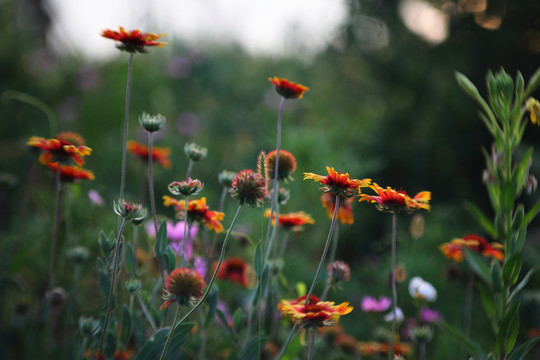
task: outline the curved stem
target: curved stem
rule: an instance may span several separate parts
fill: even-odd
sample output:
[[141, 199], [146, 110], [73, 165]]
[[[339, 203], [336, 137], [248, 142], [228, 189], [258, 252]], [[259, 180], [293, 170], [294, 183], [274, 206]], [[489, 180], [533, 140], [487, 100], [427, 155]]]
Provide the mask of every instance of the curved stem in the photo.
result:
[[339, 236], [339, 224], [337, 221], [335, 225], [334, 236], [332, 246], [329, 257], [329, 263], [331, 263], [335, 260], [337, 249], [338, 242]]
[[392, 303], [392, 310], [393, 314], [392, 323], [392, 330], [389, 345], [388, 358], [389, 360], [393, 359], [394, 334], [396, 330], [397, 320], [397, 297], [396, 276], [395, 272], [396, 266], [396, 251], [397, 243], [396, 245], [397, 227], [397, 216], [394, 212], [392, 215], [392, 227], [391, 250], [391, 282], [393, 302]]
[[241, 209], [243, 205], [239, 205], [239, 206], [234, 216], [223, 243], [222, 248], [218, 262], [215, 270], [203, 295], [199, 301], [195, 305], [179, 322], [178, 326], [182, 324], [205, 300], [211, 290], [216, 278], [224, 257], [226, 246], [233, 228]]
[[114, 258], [113, 267], [112, 278], [110, 287], [109, 292], [106, 315], [105, 321], [102, 329], [102, 333], [100, 339], [98, 353], [97, 357], [99, 360], [102, 350], [105, 336], [110, 316], [113, 297], [114, 295], [114, 289], [117, 271], [118, 260], [119, 256], [119, 249], [121, 241], [123, 231], [126, 224], [126, 219], [122, 219], [116, 243]]
[[30, 95], [20, 92], [12, 90], [8, 90], [3, 92], [1, 96], [1, 100], [3, 101], [11, 99], [19, 101], [35, 107], [42, 111], [48, 119], [50, 135], [52, 137], [56, 136], [57, 130], [57, 118], [55, 112], [51, 108], [51, 107], [41, 100], [34, 97]]
[[163, 360], [168, 349], [175, 327], [176, 322], [178, 318], [180, 311], [180, 306], [177, 305], [177, 310], [176, 310], [174, 319], [168, 334], [163, 350], [159, 359], [159, 360]]
[[120, 198], [124, 199], [125, 181], [126, 166], [127, 148], [128, 127], [129, 119], [130, 95], [131, 91], [132, 73], [132, 64], [134, 53], [131, 52], [129, 56], [128, 65], [128, 76], [126, 88], [125, 113], [124, 123], [123, 138], [122, 160], [121, 167], [121, 173], [120, 194]]

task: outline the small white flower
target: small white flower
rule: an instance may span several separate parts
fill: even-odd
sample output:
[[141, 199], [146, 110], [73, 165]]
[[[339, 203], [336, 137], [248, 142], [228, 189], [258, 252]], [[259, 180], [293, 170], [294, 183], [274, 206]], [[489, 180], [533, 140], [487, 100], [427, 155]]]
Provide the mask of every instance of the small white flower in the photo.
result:
[[433, 285], [425, 281], [419, 276], [412, 278], [409, 284], [409, 292], [412, 297], [419, 300], [423, 300], [429, 302], [434, 302], [437, 298], [437, 290], [433, 286]]
[[[395, 311], [396, 317], [396, 322], [402, 322], [404, 319], [404, 314], [400, 307], [396, 307]], [[384, 320], [387, 322], [392, 322], [394, 318], [394, 311], [392, 307], [391, 310], [388, 314], [387, 313], [384, 317]]]

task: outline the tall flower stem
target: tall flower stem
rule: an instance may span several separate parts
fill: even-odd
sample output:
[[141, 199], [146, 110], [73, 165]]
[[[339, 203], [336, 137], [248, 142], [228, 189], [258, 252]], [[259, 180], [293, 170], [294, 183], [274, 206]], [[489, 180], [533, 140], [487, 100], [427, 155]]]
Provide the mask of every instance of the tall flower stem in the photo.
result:
[[122, 219], [116, 243], [113, 266], [112, 277], [109, 292], [105, 321], [102, 329], [102, 333], [100, 339], [98, 353], [97, 357], [99, 360], [102, 350], [105, 336], [107, 329], [108, 324], [110, 317], [112, 302], [114, 294], [114, 290], [117, 271], [120, 244], [122, 236], [123, 231], [127, 222], [126, 219]]
[[149, 188], [150, 202], [153, 221], [154, 225], [155, 232], [157, 235], [159, 228], [156, 217], [156, 210], [154, 190], [153, 177], [153, 168], [152, 153], [153, 137], [153, 133], [149, 132], [148, 138], [149, 146], [148, 170], [148, 180]]
[[[279, 165], [279, 156], [281, 144], [281, 127], [283, 111], [286, 99], [282, 98], [278, 115], [277, 128], [277, 132], [276, 157], [274, 169], [274, 185], [271, 205], [270, 216], [266, 236], [266, 244], [265, 253], [269, 251], [270, 244], [269, 243], [269, 239], [271, 231], [274, 214], [274, 210], [277, 203], [277, 196], [279, 185], [278, 175]], [[277, 222], [277, 215], [276, 217], [276, 224]]]
[[[182, 242], [182, 249], [180, 257], [181, 257], [181, 261], [180, 263], [181, 267], [184, 267], [186, 255], [185, 257], [185, 249], [187, 240], [188, 232], [188, 195], [185, 196], [184, 215], [184, 232]], [[190, 163], [191, 165], [191, 160]]]
[[193, 165], [193, 160], [190, 159], [188, 166], [188, 168], [186, 174], [186, 180], [188, 180], [191, 174], [191, 172]]
[[314, 351], [314, 347], [316, 331], [315, 328], [312, 328], [310, 334], [309, 343], [308, 347], [309, 347], [307, 360], [311, 360], [313, 356]]
[[331, 263], [335, 260], [337, 249], [338, 242], [339, 236], [339, 223], [336, 222], [335, 226], [333, 244], [332, 242], [332, 246], [329, 257], [329, 261], [327, 262]]
[[397, 322], [397, 296], [396, 275], [395, 273], [396, 267], [397, 227], [397, 216], [394, 212], [392, 215], [392, 227], [391, 250], [391, 278], [392, 296], [393, 300], [392, 305], [392, 311], [393, 315], [392, 320], [392, 329], [389, 344], [388, 359], [391, 360], [393, 359], [393, 355], [394, 335], [396, 330]]
[[474, 272], [469, 265], [467, 274], [466, 293], [465, 305], [464, 312], [464, 332], [467, 337], [471, 336], [470, 335], [471, 329], [472, 307], [473, 298], [474, 284], [474, 279], [475, 277]]
[[163, 360], [168, 349], [170, 342], [172, 338], [172, 335], [174, 331], [176, 322], [177, 322], [180, 312], [180, 307], [178, 304], [176, 310], [174, 319], [169, 332], [167, 336], [165, 344], [163, 350], [159, 359]]
[[[333, 215], [328, 236], [326, 242], [315, 276], [309, 291], [307, 294], [306, 299], [304, 305], [307, 305], [312, 294], [319, 276], [327, 254], [332, 237], [333, 232], [336, 221], [337, 214], [337, 210], [339, 206], [340, 198], [341, 197], [337, 196]], [[294, 337], [299, 325], [295, 324], [291, 330], [288, 337], [283, 345], [279, 355], [278, 355], [277, 359], [281, 359], [284, 354], [287, 347]]]
[[124, 124], [123, 137], [122, 162], [121, 167], [121, 173], [120, 194], [119, 198], [124, 199], [125, 183], [126, 164], [127, 154], [127, 143], [129, 118], [130, 98], [131, 91], [132, 73], [132, 65], [134, 53], [130, 52], [128, 63], [128, 75], [126, 89], [125, 112]]
[[54, 214], [53, 237], [50, 252], [50, 260], [49, 265], [48, 280], [47, 291], [50, 291], [54, 285], [55, 281], [54, 276], [54, 270], [56, 259], [58, 243], [59, 239], [60, 219], [60, 215], [61, 179], [61, 165], [59, 162], [55, 176], [55, 201]]

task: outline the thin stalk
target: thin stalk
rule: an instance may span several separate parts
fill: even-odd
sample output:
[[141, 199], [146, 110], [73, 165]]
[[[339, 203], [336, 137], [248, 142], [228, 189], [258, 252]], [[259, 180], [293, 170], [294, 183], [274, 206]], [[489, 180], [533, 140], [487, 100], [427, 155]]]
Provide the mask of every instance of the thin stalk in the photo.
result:
[[396, 254], [397, 220], [397, 216], [394, 212], [392, 215], [392, 227], [391, 250], [391, 282], [393, 302], [392, 303], [392, 310], [393, 314], [392, 323], [392, 330], [389, 343], [388, 359], [391, 360], [393, 359], [394, 334], [396, 330], [397, 322], [397, 295], [396, 276], [395, 272], [396, 266]]
[[335, 225], [334, 236], [332, 246], [329, 257], [328, 263], [332, 263], [335, 260], [336, 256], [338, 242], [339, 236], [339, 224], [337, 221]]
[[134, 53], [130, 52], [128, 63], [128, 76], [126, 88], [125, 113], [124, 123], [123, 138], [123, 146], [122, 155], [121, 172], [120, 195], [121, 200], [124, 198], [126, 165], [127, 151], [128, 124], [129, 122], [129, 115], [130, 99], [132, 76], [132, 65]]
[[314, 352], [314, 347], [316, 331], [313, 327], [311, 330], [309, 342], [308, 348], [309, 348], [308, 352], [308, 356], [307, 360], [311, 360]]
[[124, 229], [127, 222], [126, 219], [122, 219], [116, 243], [114, 258], [113, 267], [112, 278], [108, 298], [106, 316], [104, 324], [102, 329], [102, 333], [100, 339], [98, 353], [97, 357], [99, 360], [102, 350], [105, 336], [108, 324], [110, 317], [112, 302], [114, 294], [114, 289], [117, 271], [118, 260], [119, 256], [119, 250], [122, 234]]
[[323, 291], [320, 298], [322, 302], [325, 298], [328, 292], [332, 286], [332, 282], [330, 281], [329, 281]]
[[193, 160], [190, 159], [188, 166], [188, 168], [186, 174], [186, 180], [188, 180], [190, 176], [193, 165]]
[[469, 265], [467, 274], [466, 297], [465, 301], [464, 318], [464, 332], [466, 337], [469, 338], [471, 329], [472, 307], [473, 298], [474, 282], [474, 272]]
[[297, 322], [292, 328], [284, 344], [281, 349], [281, 350], [276, 359], [277, 360], [281, 360], [285, 352], [285, 351], [289, 344], [292, 340], [298, 333], [301, 329], [298, 324]]
[[[182, 250], [180, 256], [181, 259], [180, 264], [181, 267], [184, 267], [185, 261], [185, 247], [187, 239], [188, 233], [188, 195], [185, 195], [184, 214], [184, 233], [182, 241]], [[191, 165], [191, 160], [190, 163]]]
[[289, 237], [289, 233], [287, 230], [284, 235], [282, 239], [281, 249], [280, 250], [278, 258], [282, 260], [285, 252]]
[[144, 315], [147, 320], [152, 328], [154, 332], [157, 331], [157, 326], [154, 321], [149, 311], [144, 303], [140, 294], [140, 293], [141, 292], [137, 293], [137, 299]]
[[54, 217], [53, 234], [52, 245], [50, 251], [50, 257], [48, 278], [48, 282], [47, 291], [50, 291], [54, 285], [54, 265], [56, 261], [57, 250], [59, 238], [60, 220], [60, 215], [61, 179], [61, 165], [59, 162], [55, 176], [55, 196]]
[[174, 331], [176, 322], [177, 322], [180, 311], [180, 307], [181, 306], [177, 305], [177, 309], [175, 313], [175, 316], [166, 340], [163, 350], [159, 359], [159, 360], [163, 360], [168, 349], [170, 342], [172, 338], [172, 335]]
[[272, 229], [269, 242], [267, 238], [267, 246], [264, 255], [264, 259], [263, 266], [268, 263], [270, 253], [274, 245], [273, 246], [276, 236], [277, 238], [279, 212], [280, 212], [279, 204], [276, 204], [275, 218], [276, 218], [272, 227]]
[[155, 233], [158, 234], [158, 225], [156, 217], [156, 210], [154, 190], [153, 177], [153, 162], [152, 153], [153, 137], [153, 133], [149, 132], [148, 140], [149, 144], [148, 167], [148, 180], [150, 200], [151, 209], [153, 221], [154, 225]]

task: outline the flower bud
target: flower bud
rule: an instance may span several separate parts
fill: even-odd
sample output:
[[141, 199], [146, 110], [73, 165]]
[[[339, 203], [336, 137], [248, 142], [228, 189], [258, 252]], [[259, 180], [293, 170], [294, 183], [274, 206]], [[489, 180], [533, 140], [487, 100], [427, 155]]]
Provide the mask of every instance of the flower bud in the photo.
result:
[[139, 124], [147, 131], [151, 133], [155, 132], [161, 129], [164, 125], [166, 120], [165, 117], [160, 114], [154, 115], [153, 116], [143, 112], [139, 117]]
[[75, 264], [80, 264], [86, 261], [89, 257], [89, 250], [85, 247], [79, 246], [77, 246], [67, 250], [66, 255], [70, 261], [71, 261]]
[[231, 171], [223, 170], [218, 174], [218, 180], [221, 186], [228, 188], [232, 185], [232, 182], [236, 176], [237, 173]]
[[140, 280], [136, 279], [131, 279], [125, 282], [125, 288], [132, 296], [137, 294], [139, 291], [142, 285]]
[[169, 184], [168, 187], [170, 192], [175, 195], [183, 195], [185, 196], [196, 195], [203, 189], [204, 185], [202, 182], [196, 179], [194, 180], [190, 178], [186, 181], [175, 181]]
[[207, 157], [207, 152], [208, 152], [207, 148], [201, 146], [194, 143], [186, 143], [184, 147], [184, 151], [189, 160], [196, 161], [204, 160], [203, 159]]
[[80, 317], [78, 322], [79, 330], [79, 331], [83, 337], [83, 338], [88, 337], [94, 336], [95, 335], [99, 332], [100, 328], [100, 322], [90, 317], [88, 318], [84, 317]]
[[121, 199], [114, 202], [113, 208], [115, 213], [119, 216], [123, 218], [127, 221], [129, 221], [135, 225], [141, 224], [147, 214], [147, 210], [139, 204], [132, 203], [128, 203]]
[[53, 310], [58, 311], [62, 306], [65, 302], [67, 298], [67, 293], [64, 289], [60, 287], [58, 287], [51, 289], [47, 294], [47, 296], [51, 310]]

